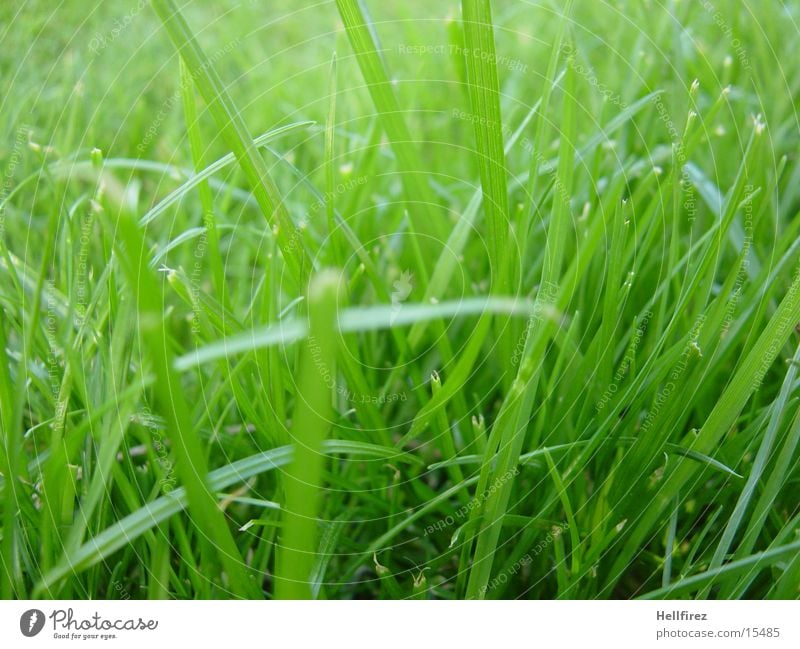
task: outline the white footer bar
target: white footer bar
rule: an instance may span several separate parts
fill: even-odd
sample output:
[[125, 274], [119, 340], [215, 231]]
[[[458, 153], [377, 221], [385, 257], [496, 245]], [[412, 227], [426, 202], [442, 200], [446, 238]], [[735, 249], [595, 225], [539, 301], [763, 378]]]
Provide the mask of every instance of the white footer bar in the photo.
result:
[[186, 646], [188, 642], [201, 642], [203, 647], [295, 647], [329, 649], [448, 647], [470, 648], [579, 646], [604, 647], [800, 647], [800, 601], [740, 601], [726, 602], [662, 601], [656, 602], [634, 601], [485, 601], [448, 602], [418, 601], [387, 602], [361, 601], [293, 602], [167, 601], [0, 601], [0, 647], [93, 646], [152, 648]]

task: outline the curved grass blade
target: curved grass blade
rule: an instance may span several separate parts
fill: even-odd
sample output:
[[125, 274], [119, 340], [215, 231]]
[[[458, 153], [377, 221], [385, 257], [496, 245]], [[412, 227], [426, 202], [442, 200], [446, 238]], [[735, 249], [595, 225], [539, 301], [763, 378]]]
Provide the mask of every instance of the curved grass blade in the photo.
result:
[[[518, 371], [498, 413], [486, 450], [478, 489], [489, 483], [491, 477], [503, 477], [518, 464], [540, 376], [540, 369], [547, 347], [558, 325], [549, 318], [527, 332]], [[483, 511], [473, 510], [473, 516], [481, 519], [481, 528], [477, 535], [475, 551], [467, 585], [467, 597], [483, 598], [490, 577], [503, 520], [514, 483], [513, 478], [505, 480], [486, 500]], [[565, 255], [567, 233], [571, 217], [568, 200], [560, 197], [554, 200], [544, 255], [545, 255], [540, 285], [556, 287], [557, 303], [568, 302], [570, 293], [569, 286], [561, 286], [561, 273]], [[575, 72], [573, 66], [568, 66], [565, 78], [562, 130], [556, 180], [559, 194], [570, 196], [574, 181], [574, 167], [576, 120]]]
[[[746, 355], [703, 426], [691, 444], [691, 449], [704, 454], [710, 453], [729, 430], [755, 390], [760, 386], [765, 376], [800, 319], [800, 267], [798, 267], [789, 290], [756, 342]], [[686, 487], [695, 475], [695, 467], [679, 461], [666, 474], [662, 486], [649, 503], [612, 567], [606, 590], [618, 579], [641, 543], [670, 504], [678, 492], [685, 493]]]
[[[728, 475], [741, 479], [743, 476], [721, 462], [707, 455], [668, 442], [664, 447], [667, 452], [683, 456], [704, 464]], [[585, 440], [541, 448], [520, 455], [520, 465], [526, 465], [531, 464], [548, 454], [558, 453], [586, 446], [589, 442]], [[482, 456], [473, 454], [458, 457], [451, 460], [447, 460], [431, 464], [426, 468], [433, 470], [455, 465], [469, 465], [481, 463]], [[636, 438], [626, 437], [621, 437], [614, 441], [615, 445], [624, 446], [630, 446]]]
[[[800, 359], [800, 346], [798, 346], [788, 370], [779, 394], [773, 405], [770, 419], [746, 482], [738, 499], [709, 565], [710, 570], [721, 566], [731, 546], [748, 508], [757, 486], [765, 469], [778, 433], [779, 428], [787, 409], [790, 395], [795, 385]], [[706, 596], [709, 590], [704, 590]]]
[[179, 376], [173, 368], [169, 327], [163, 312], [164, 299], [163, 288], [146, 261], [148, 253], [140, 227], [124, 214], [117, 220], [114, 240], [132, 291], [138, 313], [139, 335], [155, 376], [156, 405], [166, 423], [166, 431], [172, 443], [178, 475], [186, 491], [194, 522], [208, 540], [201, 545], [211, 562], [220, 561], [231, 587], [239, 594], [259, 598], [262, 592], [247, 575], [245, 565], [225, 520], [206, 481], [209, 470], [204, 446], [194, 428], [188, 404], [182, 389]]

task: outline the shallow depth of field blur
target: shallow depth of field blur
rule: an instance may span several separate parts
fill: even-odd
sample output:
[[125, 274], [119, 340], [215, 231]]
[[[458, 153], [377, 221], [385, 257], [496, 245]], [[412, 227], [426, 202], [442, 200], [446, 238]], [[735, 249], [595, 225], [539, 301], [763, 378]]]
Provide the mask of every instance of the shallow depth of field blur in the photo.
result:
[[800, 594], [800, 67], [797, 63], [800, 5], [796, 0], [447, 0], [443, 2], [163, 0], [85, 3], [14, 0], [0, 4], [0, 589], [2, 598], [389, 598], [393, 599], [798, 598]]

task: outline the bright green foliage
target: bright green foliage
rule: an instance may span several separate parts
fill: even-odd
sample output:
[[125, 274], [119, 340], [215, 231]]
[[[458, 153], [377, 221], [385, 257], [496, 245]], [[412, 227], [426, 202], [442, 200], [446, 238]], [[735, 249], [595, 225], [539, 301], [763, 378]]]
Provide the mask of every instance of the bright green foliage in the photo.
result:
[[2, 598], [800, 598], [800, 160], [800, 68], [788, 59], [798, 38], [800, 2], [514, 2], [506, 0], [275, 2], [127, 2], [30, 4], [22, 11], [0, 6], [0, 67], [5, 84], [0, 115], [0, 592]]

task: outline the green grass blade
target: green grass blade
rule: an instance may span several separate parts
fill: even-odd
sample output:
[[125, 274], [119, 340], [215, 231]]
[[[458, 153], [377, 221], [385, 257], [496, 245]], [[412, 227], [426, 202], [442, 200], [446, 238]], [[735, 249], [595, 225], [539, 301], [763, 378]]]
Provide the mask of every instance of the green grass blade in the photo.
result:
[[783, 560], [795, 558], [800, 550], [800, 541], [799, 541], [751, 555], [746, 558], [734, 561], [717, 568], [713, 569], [685, 578], [666, 587], [655, 590], [643, 595], [640, 599], [650, 600], [655, 599], [673, 599], [696, 591], [710, 584], [742, 575], [747, 575], [758, 572]]
[[239, 111], [228, 94], [212, 63], [203, 51], [186, 21], [173, 0], [151, 0], [152, 5], [179, 53], [223, 136], [236, 157], [246, 176], [264, 217], [273, 229], [290, 273], [299, 283], [308, 269], [304, 267], [304, 253], [302, 248], [291, 244], [294, 227], [277, 186], [270, 176], [266, 166], [253, 142]]
[[[532, 313], [534, 306], [529, 300], [495, 297], [443, 302], [439, 304], [404, 304], [400, 311], [390, 305], [382, 305], [371, 307], [351, 307], [341, 311], [337, 324], [339, 331], [343, 333], [363, 332], [412, 325], [419, 321], [489, 314], [502, 314], [523, 317]], [[287, 345], [302, 339], [308, 335], [308, 327], [302, 319], [291, 319], [232, 336], [205, 346], [176, 359], [175, 366], [181, 372], [195, 366], [232, 355], [275, 345]]]
[[465, 54], [469, 96], [470, 96], [476, 146], [476, 155], [483, 193], [483, 203], [487, 228], [492, 290], [500, 294], [509, 294], [509, 272], [515, 270], [514, 251], [508, 247], [509, 221], [507, 178], [503, 140], [503, 124], [501, 111], [491, 8], [489, 0], [462, 0], [462, 16], [466, 50], [470, 54]]
[[397, 163], [402, 179], [409, 215], [415, 232], [421, 235], [419, 244], [425, 255], [425, 260], [437, 258], [442, 245], [438, 243], [444, 240], [444, 224], [433, 208], [438, 203], [427, 182], [426, 174], [416, 147], [416, 139], [412, 136], [391, 84], [384, 60], [380, 53], [381, 49], [375, 38], [375, 31], [360, 0], [337, 0], [336, 3], [350, 43], [365, 81], [382, 126], [397, 158]]
[[[237, 161], [235, 154], [229, 153], [203, 169], [195, 173], [187, 180], [142, 216], [140, 220], [140, 225], [148, 225], [171, 207], [177, 204], [193, 189], [199, 186], [218, 172]], [[284, 134], [313, 125], [312, 121], [301, 121], [273, 129], [259, 136], [253, 140], [254, 147], [263, 147]], [[123, 165], [124, 161], [107, 160], [103, 165], [108, 168], [117, 168]]]
[[[732, 425], [752, 394], [758, 387], [800, 318], [800, 268], [798, 268], [789, 290], [755, 344], [745, 357], [696, 437], [686, 440], [691, 449], [709, 455]], [[613, 565], [610, 573], [612, 581], [617, 579], [638, 545], [648, 533], [678, 492], [683, 490], [696, 473], [694, 467], [681, 461], [672, 466], [661, 487], [656, 494]]]
[[[203, 220], [204, 232], [208, 239], [209, 260], [216, 294], [225, 299], [223, 266], [219, 246], [219, 238], [212, 194], [208, 183], [205, 179], [199, 182], [197, 189], [203, 212]], [[187, 132], [195, 173], [203, 170], [204, 151], [201, 138], [195, 101], [194, 88], [191, 75], [182, 58], [180, 67], [181, 75], [181, 89]]]

